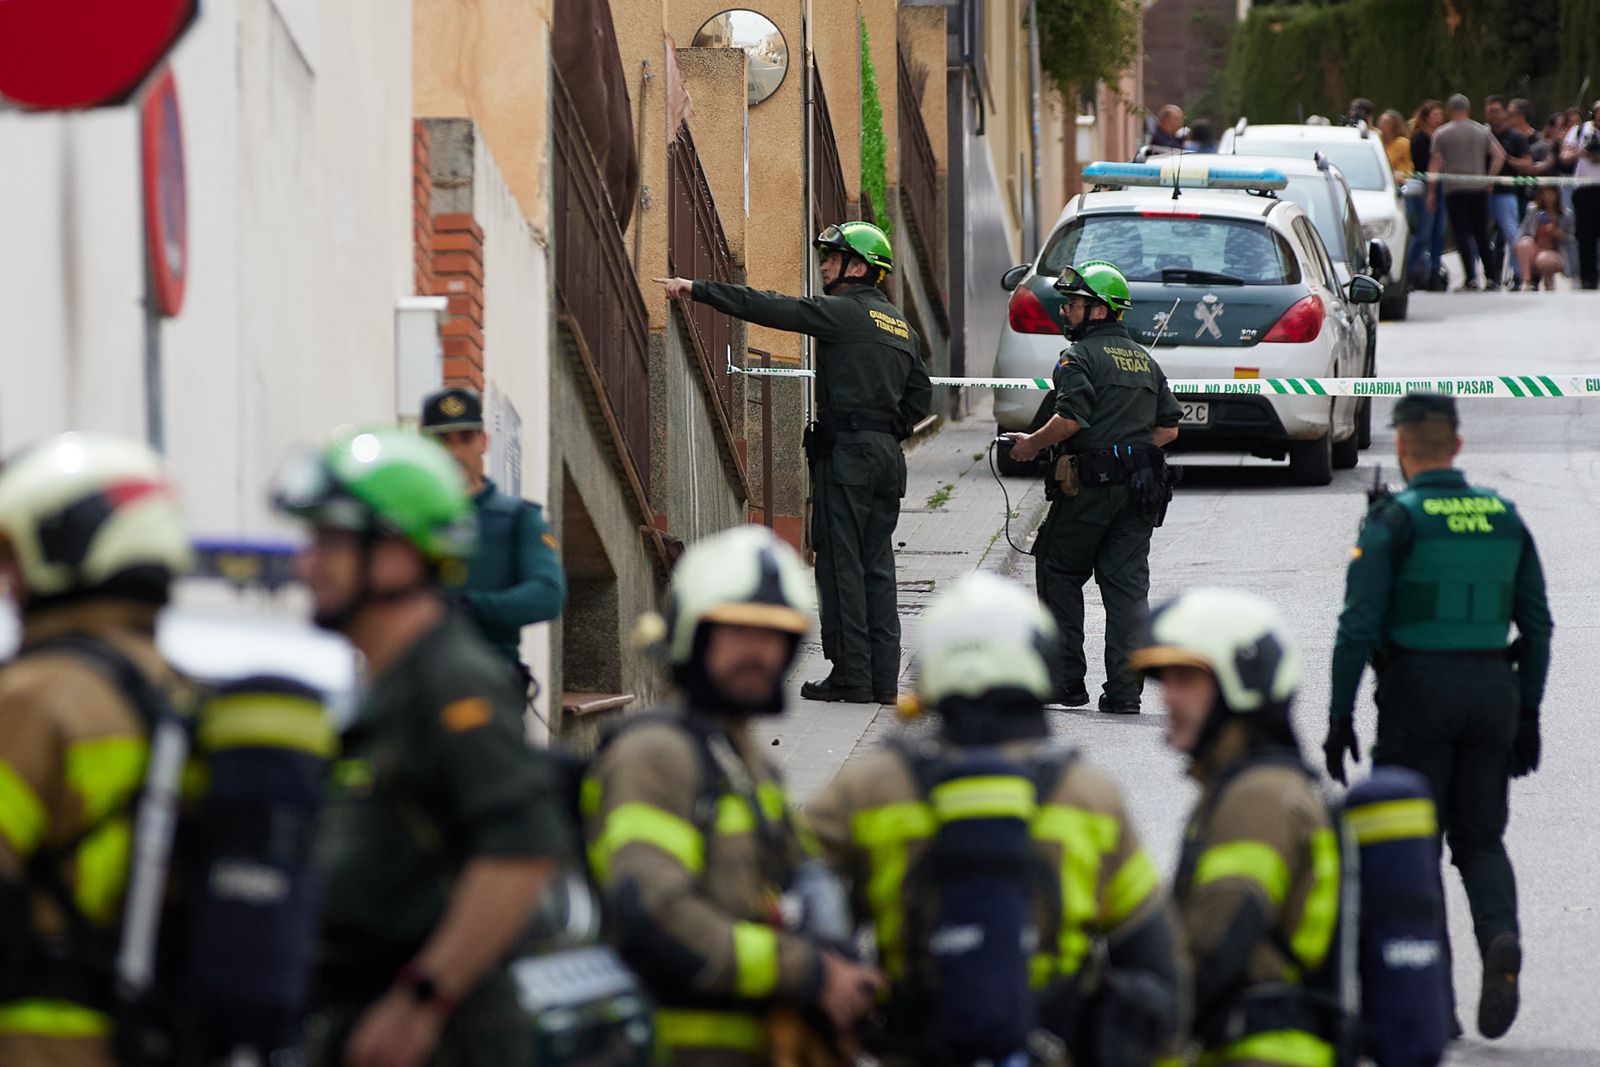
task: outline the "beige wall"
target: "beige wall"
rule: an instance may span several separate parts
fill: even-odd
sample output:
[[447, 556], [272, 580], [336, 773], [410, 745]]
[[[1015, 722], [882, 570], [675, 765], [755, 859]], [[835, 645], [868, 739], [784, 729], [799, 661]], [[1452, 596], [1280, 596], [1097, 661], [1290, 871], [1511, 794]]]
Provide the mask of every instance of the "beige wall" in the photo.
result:
[[635, 129], [634, 133], [640, 168], [640, 194], [625, 234], [625, 247], [648, 312], [651, 331], [665, 329], [669, 308], [660, 287], [649, 279], [666, 274], [667, 211], [665, 34], [667, 5], [660, 0], [611, 0], [611, 10]]
[[931, 142], [939, 173], [944, 175], [948, 170], [948, 127], [946, 83], [947, 46], [946, 14], [943, 8], [903, 8], [898, 12], [900, 37], [909, 47], [908, 61], [914, 81], [920, 74], [925, 74], [924, 88], [920, 105], [921, 114]]
[[416, 117], [472, 117], [478, 123], [509, 187], [541, 243], [546, 239], [547, 225], [550, 0], [495, 0], [489, 3], [470, 3], [459, 0], [413, 0], [413, 106]]
[[677, 53], [679, 67], [694, 108], [689, 124], [732, 255], [737, 263], [744, 264], [746, 224], [745, 181], [746, 61], [741, 50], [678, 48]]
[[[897, 43], [898, 29], [896, 0], [861, 0], [861, 13], [868, 31], [878, 91], [883, 113], [883, 128], [885, 132], [887, 183], [891, 190], [898, 187]], [[859, 121], [859, 103], [853, 106]]]
[[859, 203], [861, 191], [861, 151], [860, 4], [854, 0], [813, 0], [811, 16], [811, 44], [827, 101], [847, 197], [852, 205]]

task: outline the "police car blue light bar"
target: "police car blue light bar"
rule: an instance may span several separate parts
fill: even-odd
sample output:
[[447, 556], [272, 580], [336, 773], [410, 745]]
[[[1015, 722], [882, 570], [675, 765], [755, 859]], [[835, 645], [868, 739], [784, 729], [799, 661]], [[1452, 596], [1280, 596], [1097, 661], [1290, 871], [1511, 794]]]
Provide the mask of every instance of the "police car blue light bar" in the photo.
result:
[[1133, 187], [1204, 189], [1282, 190], [1287, 184], [1287, 179], [1280, 171], [1270, 168], [1214, 165], [1208, 158], [1198, 155], [1164, 156], [1159, 162], [1135, 163], [1094, 162], [1083, 168], [1082, 177], [1093, 184]]

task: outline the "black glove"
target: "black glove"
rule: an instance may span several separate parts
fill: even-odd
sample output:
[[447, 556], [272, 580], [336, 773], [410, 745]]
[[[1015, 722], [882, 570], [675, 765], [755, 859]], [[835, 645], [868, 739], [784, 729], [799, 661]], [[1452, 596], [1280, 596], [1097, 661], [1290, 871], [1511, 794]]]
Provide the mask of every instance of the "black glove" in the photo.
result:
[[1342, 785], [1347, 784], [1344, 761], [1346, 752], [1358, 764], [1361, 758], [1359, 746], [1352, 715], [1331, 717], [1328, 735], [1323, 747], [1327, 771], [1331, 779]]
[[1523, 714], [1519, 719], [1517, 731], [1513, 745], [1513, 757], [1511, 769], [1511, 777], [1518, 778], [1526, 776], [1537, 770], [1540, 762], [1541, 744], [1538, 711], [1528, 714]]
[[1093, 1062], [1102, 1067], [1143, 1067], [1158, 1058], [1176, 1036], [1179, 1026], [1179, 1007], [1172, 989], [1152, 975], [1135, 971], [1112, 970], [1107, 976], [1094, 1008], [1092, 1045], [1097, 1056]]

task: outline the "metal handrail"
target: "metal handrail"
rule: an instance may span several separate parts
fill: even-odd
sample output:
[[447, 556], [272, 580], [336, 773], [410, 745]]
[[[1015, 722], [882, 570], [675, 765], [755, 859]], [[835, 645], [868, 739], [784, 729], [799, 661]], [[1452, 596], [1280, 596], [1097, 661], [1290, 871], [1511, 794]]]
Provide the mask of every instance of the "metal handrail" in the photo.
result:
[[811, 116], [814, 151], [812, 157], [812, 193], [813, 230], [818, 232], [827, 226], [850, 221], [850, 206], [836, 140], [820, 73], [814, 62], [811, 67], [811, 82], [813, 89]]
[[[728, 282], [734, 281], [733, 260], [721, 221], [691, 133], [686, 123], [669, 147], [668, 248], [668, 273], [674, 276]], [[686, 301], [683, 308], [691, 339], [707, 381], [731, 426], [734, 414], [733, 376], [729, 373], [735, 330], [733, 319], [705, 303]]]
[[944, 214], [940, 209], [936, 158], [919, 106], [903, 50], [898, 56], [897, 71], [899, 146], [899, 174], [902, 193], [908, 206], [912, 232], [923, 260], [933, 277], [939, 280], [937, 288], [941, 299], [946, 285], [940, 238]]

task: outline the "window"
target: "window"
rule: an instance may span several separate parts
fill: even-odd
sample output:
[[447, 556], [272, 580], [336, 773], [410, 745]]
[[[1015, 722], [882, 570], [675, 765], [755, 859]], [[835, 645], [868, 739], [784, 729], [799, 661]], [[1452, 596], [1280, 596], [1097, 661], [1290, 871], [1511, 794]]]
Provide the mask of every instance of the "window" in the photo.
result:
[[1293, 284], [1301, 280], [1297, 258], [1285, 240], [1258, 221], [1244, 219], [1202, 218], [1131, 214], [1080, 215], [1054, 234], [1040, 261], [1038, 273], [1056, 277], [1064, 266], [1102, 259], [1118, 266], [1130, 281], [1163, 281], [1163, 270], [1192, 270], [1229, 276], [1250, 284], [1273, 285]]
[[1302, 217], [1294, 221], [1294, 228], [1305, 249], [1313, 271], [1319, 278], [1324, 286], [1334, 290], [1338, 287], [1336, 271], [1328, 258], [1322, 242], [1317, 232], [1306, 218]]
[[1328, 175], [1320, 174], [1312, 176], [1292, 176], [1288, 178], [1288, 185], [1279, 195], [1299, 206], [1308, 217], [1325, 244], [1330, 255], [1339, 260], [1347, 259], [1344, 226], [1335, 202], [1335, 187]]
[[1393, 187], [1380, 162], [1381, 146], [1375, 148], [1376, 136], [1367, 140], [1318, 144], [1311, 141], [1274, 141], [1256, 140], [1246, 136], [1234, 137], [1233, 148], [1236, 155], [1279, 156], [1310, 160], [1317, 151], [1322, 151], [1331, 163], [1341, 170], [1352, 188], [1368, 190], [1383, 190]]

